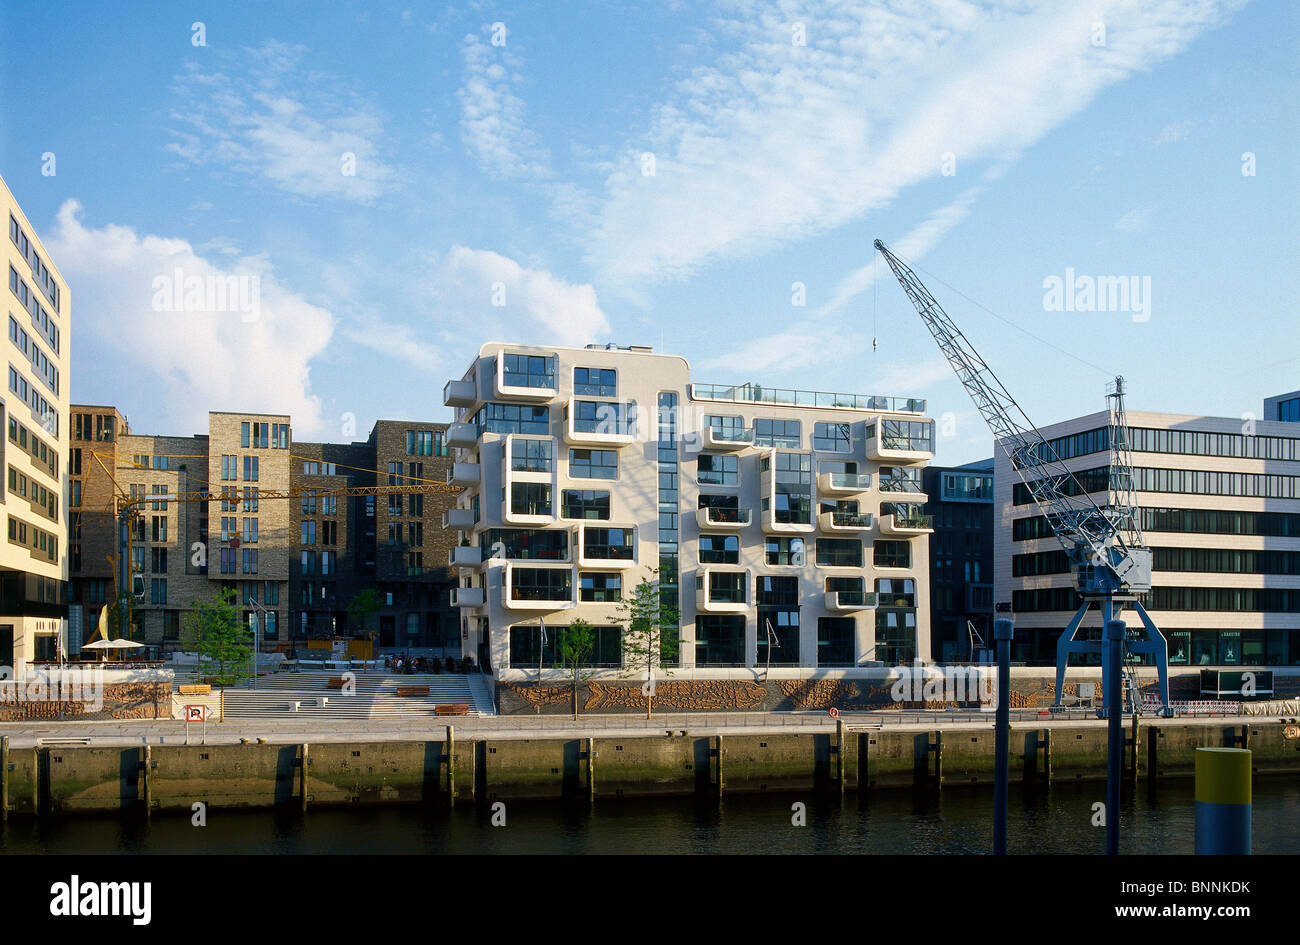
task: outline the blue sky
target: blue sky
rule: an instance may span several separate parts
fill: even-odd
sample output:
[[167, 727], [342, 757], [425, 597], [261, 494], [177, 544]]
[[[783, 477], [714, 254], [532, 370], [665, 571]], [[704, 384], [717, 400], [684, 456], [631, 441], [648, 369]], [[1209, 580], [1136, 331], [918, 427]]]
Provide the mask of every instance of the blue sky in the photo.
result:
[[[1110, 374], [1128, 376], [1131, 408], [1222, 415], [1259, 414], [1263, 397], [1300, 387], [1296, 306], [1300, 90], [1294, 58], [1300, 14], [1286, 2], [753, 3], [473, 4], [466, 6], [367, 3], [248, 3], [212, 5], [51, 3], [0, 13], [0, 168], [70, 284], [73, 304], [73, 402], [119, 404], [138, 431], [188, 434], [204, 428], [207, 409], [291, 412], [299, 438], [362, 438], [376, 418], [449, 419], [440, 391], [484, 342], [651, 344], [690, 359], [696, 380], [927, 397], [941, 423], [937, 462], [959, 464], [991, 453], [989, 434], [870, 242], [878, 236], [907, 258], [1038, 424], [1099, 409]], [[155, 280], [180, 270], [187, 277], [257, 277], [258, 312], [157, 310]], [[1066, 275], [1149, 278], [1147, 311], [1048, 311], [1043, 280]]]

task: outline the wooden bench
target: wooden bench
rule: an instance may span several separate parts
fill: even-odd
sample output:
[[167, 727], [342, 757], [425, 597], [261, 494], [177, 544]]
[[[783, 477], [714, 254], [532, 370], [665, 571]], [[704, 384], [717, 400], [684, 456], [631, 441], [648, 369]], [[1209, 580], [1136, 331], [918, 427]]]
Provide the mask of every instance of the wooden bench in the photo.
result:
[[397, 696], [428, 696], [431, 688], [427, 685], [399, 685], [396, 690]]
[[190, 684], [178, 686], [178, 694], [189, 696], [207, 695], [211, 695], [211, 688], [210, 684]]
[[347, 683], [349, 681], [343, 677], [337, 676], [329, 677], [327, 688], [332, 689], [337, 689], [342, 690]]
[[435, 716], [468, 715], [470, 711], [469, 705], [464, 704], [440, 704], [435, 707]]

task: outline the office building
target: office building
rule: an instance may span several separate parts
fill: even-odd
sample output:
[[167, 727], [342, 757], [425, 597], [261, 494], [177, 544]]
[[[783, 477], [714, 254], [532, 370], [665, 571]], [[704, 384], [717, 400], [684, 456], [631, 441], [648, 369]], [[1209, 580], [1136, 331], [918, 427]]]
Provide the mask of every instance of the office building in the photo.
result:
[[934, 532], [930, 540], [931, 607], [931, 642], [933, 659], [940, 662], [979, 660], [980, 651], [992, 647], [993, 583], [993, 462], [992, 458], [958, 467], [926, 466], [921, 476], [926, 496], [925, 513], [933, 519]]
[[67, 561], [67, 509], [63, 490], [68, 458], [71, 296], [64, 278], [5, 182], [0, 178], [0, 196], [7, 210], [9, 238], [6, 245], [8, 334], [8, 383], [2, 397], [6, 431], [3, 454], [8, 485], [4, 497], [7, 540], [0, 552], [0, 666], [9, 667], [21, 678], [32, 661], [56, 660], [65, 638]]
[[[1168, 641], [1170, 666], [1274, 666], [1300, 663], [1300, 430], [1292, 423], [1128, 411], [1140, 527], [1153, 553], [1153, 587], [1144, 604]], [[1017, 624], [1013, 658], [1041, 665], [1055, 663], [1057, 638], [1078, 605], [1063, 551], [1004, 454], [998, 453], [995, 470], [995, 601], [1010, 603]], [[1109, 414], [1101, 412], [1041, 428], [1043, 433], [1083, 487], [1104, 504], [1111, 479]], [[1085, 626], [1098, 627], [1095, 608]]]

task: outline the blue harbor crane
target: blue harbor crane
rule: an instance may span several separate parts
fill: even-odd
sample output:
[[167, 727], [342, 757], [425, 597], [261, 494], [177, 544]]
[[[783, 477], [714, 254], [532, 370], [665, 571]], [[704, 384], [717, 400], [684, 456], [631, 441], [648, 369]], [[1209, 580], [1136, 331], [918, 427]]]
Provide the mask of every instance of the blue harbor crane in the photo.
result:
[[[1107, 394], [1111, 458], [1105, 500], [1101, 505], [1074, 475], [909, 266], [892, 253], [880, 239], [874, 242], [984, 419], [1065, 552], [1081, 603], [1057, 641], [1055, 706], [1060, 707], [1070, 653], [1103, 655], [1105, 643], [1100, 634], [1081, 633], [1084, 617], [1094, 604], [1101, 609], [1103, 629], [1119, 618], [1125, 605], [1137, 614], [1142, 626], [1131, 630], [1125, 644], [1129, 652], [1148, 656], [1156, 668], [1162, 705], [1160, 715], [1171, 715], [1168, 683], [1167, 642], [1139, 599], [1151, 591], [1152, 553], [1143, 540], [1134, 493], [1134, 480], [1123, 378], [1118, 376]], [[1103, 659], [1103, 693], [1110, 693], [1110, 665]], [[1118, 715], [1122, 708], [1118, 703], [1105, 709]]]

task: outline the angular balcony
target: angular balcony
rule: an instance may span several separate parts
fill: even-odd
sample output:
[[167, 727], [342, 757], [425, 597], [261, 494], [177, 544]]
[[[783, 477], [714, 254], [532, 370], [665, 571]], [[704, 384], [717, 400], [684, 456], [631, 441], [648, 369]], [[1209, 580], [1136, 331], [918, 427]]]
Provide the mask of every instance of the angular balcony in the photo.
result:
[[819, 514], [819, 524], [822, 531], [831, 532], [862, 532], [871, 530], [874, 526], [874, 516], [870, 513], [855, 513], [835, 511], [824, 511]]
[[454, 462], [447, 474], [447, 484], [465, 487], [477, 485], [481, 479], [481, 466], [477, 463], [470, 463]]
[[865, 444], [867, 456], [873, 460], [893, 465], [925, 465], [933, 459], [934, 436], [933, 423], [929, 421], [908, 421], [884, 419], [879, 419], [867, 425]]
[[696, 573], [696, 610], [700, 613], [747, 613], [750, 608], [750, 575], [748, 571], [722, 570], [707, 567]]
[[455, 608], [482, 608], [485, 604], [485, 589], [481, 587], [453, 587], [450, 591], [450, 607]]
[[471, 569], [479, 567], [483, 562], [482, 549], [477, 546], [456, 546], [449, 549], [448, 566], [452, 569], [467, 568]]
[[733, 509], [710, 507], [697, 509], [697, 521], [699, 529], [707, 531], [738, 531], [748, 526], [751, 522], [751, 511], [747, 509]]
[[472, 380], [450, 380], [444, 387], [444, 405], [451, 407], [469, 407], [477, 400], [476, 382]]
[[603, 523], [597, 524], [581, 524], [577, 527], [575, 540], [578, 548], [578, 563], [580, 567], [605, 570], [630, 568], [636, 566], [636, 528], [632, 526], [611, 526]]
[[870, 490], [872, 485], [872, 476], [868, 474], [840, 473], [821, 473], [818, 477], [818, 486], [819, 494], [827, 496], [841, 496], [856, 495]]
[[449, 447], [469, 448], [474, 446], [479, 437], [479, 430], [476, 424], [457, 422], [449, 424], [446, 435], [446, 441]]
[[[553, 400], [558, 394], [556, 379], [557, 357], [507, 352], [503, 350], [497, 352], [494, 376], [495, 393], [498, 398], [539, 402]], [[506, 355], [515, 360], [516, 371], [507, 372]]]
[[880, 521], [881, 533], [888, 536], [899, 537], [912, 537], [933, 533], [933, 516], [908, 512], [906, 513], [882, 514]]
[[826, 591], [825, 596], [825, 607], [827, 611], [845, 613], [874, 609], [878, 606], [878, 596], [875, 592], [853, 591]]
[[567, 444], [574, 446], [619, 447], [635, 443], [637, 438], [636, 404], [570, 399], [565, 408], [564, 438]]
[[[523, 567], [507, 561], [503, 573], [503, 586], [502, 605], [509, 610], [536, 612], [551, 612], [571, 609], [576, 606], [578, 584], [575, 568], [539, 568]], [[535, 576], [533, 572], [542, 572], [563, 577], [562, 581], [533, 583], [527, 579]], [[521, 575], [525, 580], [521, 582]]]
[[742, 429], [722, 429], [709, 426], [702, 429], [702, 444], [704, 449], [723, 451], [737, 451], [745, 449], [754, 445], [754, 431], [748, 428]]
[[920, 471], [916, 469], [892, 469], [883, 466], [879, 478], [879, 490], [881, 497], [888, 500], [920, 505], [928, 501], [928, 495], [922, 491]]
[[443, 529], [471, 529], [475, 524], [474, 513], [472, 509], [454, 508], [443, 511], [442, 524]]

